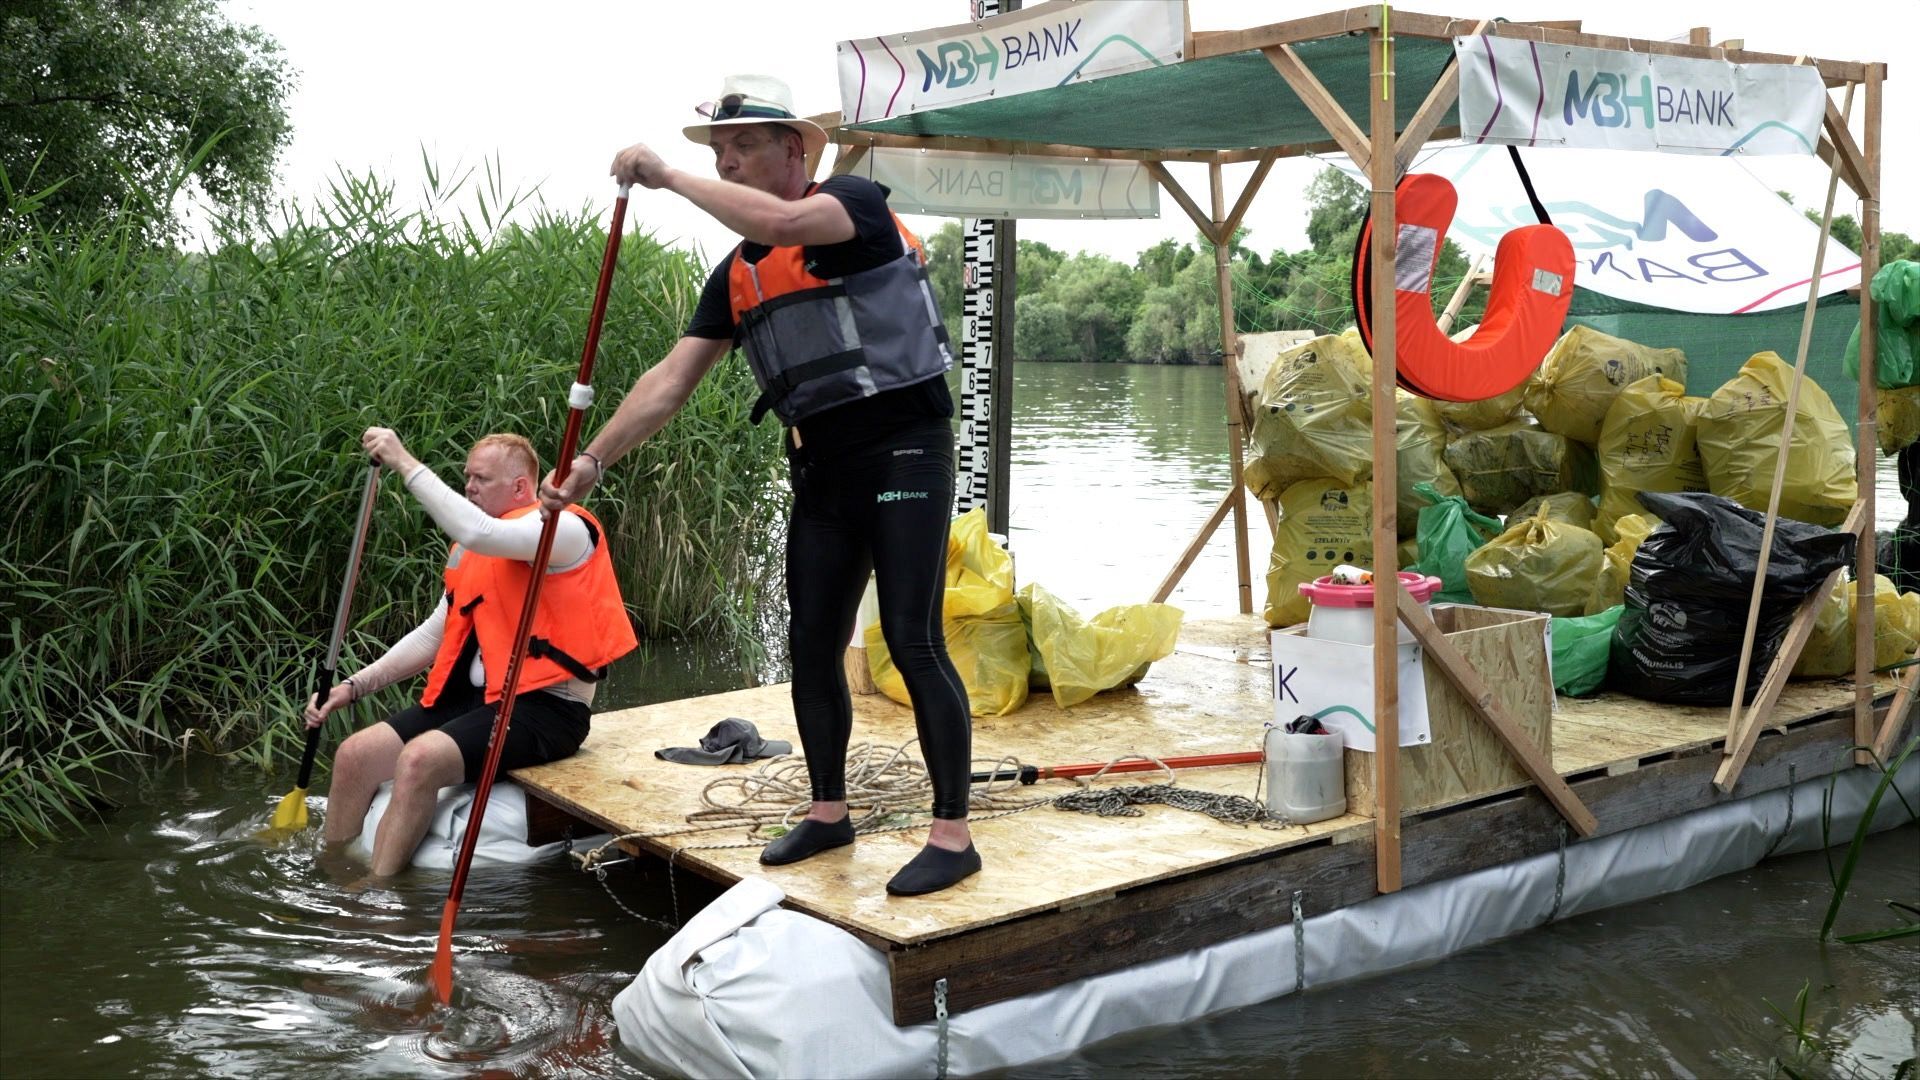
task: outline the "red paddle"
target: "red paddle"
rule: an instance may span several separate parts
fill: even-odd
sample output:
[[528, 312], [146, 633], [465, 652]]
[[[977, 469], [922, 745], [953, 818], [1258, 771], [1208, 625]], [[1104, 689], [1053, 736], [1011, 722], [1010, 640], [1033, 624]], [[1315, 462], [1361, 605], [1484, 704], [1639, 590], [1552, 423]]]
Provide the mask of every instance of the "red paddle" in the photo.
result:
[[[437, 1001], [444, 1005], [450, 1001], [452, 985], [452, 935], [469, 870], [507, 734], [539, 596], [558, 523], [559, 513], [548, 513], [544, 519], [525, 598], [483, 769], [479, 776], [469, 818], [442, 915], [438, 945], [428, 976]], [[583, 414], [591, 402], [591, 377], [620, 243], [630, 186], [621, 185], [617, 196], [577, 379], [569, 395], [569, 414], [555, 472], [555, 484], [565, 483], [576, 451]]]
[[1104, 770], [1108, 773], [1158, 771], [1163, 764], [1169, 768], [1193, 768], [1260, 763], [1266, 758], [1263, 751], [1248, 751], [1166, 758], [1159, 761], [1134, 759], [1110, 763], [1092, 763], [1043, 767], [1022, 765], [1017, 772], [1007, 770], [973, 773], [969, 781], [974, 785], [996, 781], [1013, 780], [1030, 785], [1042, 779], [1065, 778], [1096, 775]]

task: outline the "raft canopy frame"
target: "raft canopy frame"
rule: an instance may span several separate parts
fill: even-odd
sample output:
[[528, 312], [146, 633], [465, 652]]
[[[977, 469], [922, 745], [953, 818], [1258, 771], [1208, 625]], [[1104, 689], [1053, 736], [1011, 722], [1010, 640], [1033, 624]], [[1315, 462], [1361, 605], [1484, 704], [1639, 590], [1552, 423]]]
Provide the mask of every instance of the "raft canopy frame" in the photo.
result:
[[[814, 117], [840, 149], [834, 172], [847, 172], [874, 146], [1141, 161], [1215, 249], [1230, 472], [1229, 490], [1152, 597], [1163, 601], [1230, 511], [1233, 521], [1239, 612], [1253, 611], [1244, 469], [1248, 428], [1237, 368], [1229, 247], [1233, 234], [1277, 159], [1342, 152], [1369, 176], [1374, 290], [1373, 481], [1372, 491], [1375, 640], [1393, 640], [1396, 620], [1404, 620], [1576, 832], [1591, 835], [1595, 819], [1416, 603], [1409, 604], [1397, 581], [1394, 276], [1396, 185], [1425, 143], [1458, 137], [1458, 66], [1452, 63], [1454, 37], [1483, 34], [1550, 44], [1751, 64], [1810, 64], [1828, 89], [1861, 90], [1865, 103], [1858, 140], [1829, 94], [1818, 154], [1861, 201], [1861, 281], [1870, 281], [1879, 264], [1883, 63], [1830, 60], [1748, 50], [1741, 40], [1712, 45], [1708, 28], [1692, 28], [1685, 43], [1584, 33], [1581, 22], [1511, 22], [1421, 14], [1372, 4], [1237, 30], [1187, 32], [1175, 60], [1159, 66], [1047, 89], [852, 123], [838, 111]], [[1854, 738], [1885, 756], [1905, 710], [1891, 709], [1876, 733], [1873, 723], [1874, 435], [1875, 322], [1869, 290], [1860, 290], [1861, 354], [1856, 456], [1858, 503], [1844, 527], [1860, 537], [1856, 570]], [[1375, 754], [1376, 878], [1381, 893], [1401, 886], [1397, 673], [1390, 652], [1374, 655], [1374, 711], [1381, 751]], [[1733, 710], [1715, 787], [1730, 793], [1829, 591], [1823, 588], [1803, 603], [1751, 707]], [[1204, 210], [1166, 169], [1168, 161], [1206, 164], [1210, 205]], [[1249, 161], [1256, 167], [1231, 205], [1225, 198], [1223, 167]], [[1068, 16], [1081, 0], [1054, 0], [1041, 6]], [[972, 25], [990, 34], [991, 18]]]

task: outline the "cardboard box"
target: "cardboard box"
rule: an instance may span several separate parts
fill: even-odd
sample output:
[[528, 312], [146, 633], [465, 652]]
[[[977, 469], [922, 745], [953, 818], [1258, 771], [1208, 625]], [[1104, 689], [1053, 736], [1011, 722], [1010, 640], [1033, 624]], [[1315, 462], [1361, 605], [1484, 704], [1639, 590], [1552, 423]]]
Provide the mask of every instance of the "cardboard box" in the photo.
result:
[[[1400, 689], [1401, 747], [1399, 751], [1400, 797], [1403, 813], [1426, 810], [1525, 786], [1531, 781], [1497, 736], [1419, 646], [1403, 644]], [[1449, 641], [1486, 680], [1516, 723], [1550, 757], [1554, 698], [1549, 663], [1549, 615], [1460, 605], [1434, 607], [1433, 617]], [[1272, 636], [1276, 691], [1276, 722], [1283, 724], [1303, 710], [1295, 698], [1304, 687], [1313, 701], [1313, 687], [1336, 678], [1346, 683], [1345, 696], [1362, 700], [1371, 730], [1372, 647], [1308, 641], [1302, 634], [1277, 630]], [[1374, 754], [1350, 746], [1345, 755], [1349, 812], [1371, 816], [1375, 802]], [[1328, 644], [1350, 652], [1352, 659], [1330, 670], [1324, 657]], [[1407, 650], [1413, 650], [1421, 674], [1418, 680], [1408, 678]], [[1297, 671], [1286, 678], [1287, 699], [1281, 698], [1282, 674], [1309, 664], [1306, 683]], [[1424, 695], [1409, 693], [1423, 681]]]

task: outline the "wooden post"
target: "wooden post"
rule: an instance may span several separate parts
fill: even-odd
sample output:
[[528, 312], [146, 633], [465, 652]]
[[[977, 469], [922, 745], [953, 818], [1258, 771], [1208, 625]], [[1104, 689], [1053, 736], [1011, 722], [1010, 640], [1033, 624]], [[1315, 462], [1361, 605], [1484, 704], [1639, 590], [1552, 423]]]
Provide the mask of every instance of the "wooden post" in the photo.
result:
[[[1877, 314], [1871, 293], [1871, 279], [1880, 266], [1880, 190], [1882, 82], [1882, 65], [1869, 64], [1865, 74], [1863, 119], [1864, 137], [1863, 150], [1866, 191], [1862, 193], [1862, 223], [1859, 392], [1856, 461], [1858, 496], [1866, 505], [1857, 553], [1855, 615], [1855, 744], [1863, 747], [1873, 741], [1873, 585], [1875, 570], [1875, 464], [1877, 460], [1877, 409], [1874, 401], [1877, 388]], [[1864, 764], [1872, 759], [1866, 750], [1856, 751], [1855, 762]], [[1836, 171], [1843, 154], [1836, 152]]]
[[1883, 720], [1879, 731], [1872, 743], [1873, 755], [1884, 763], [1891, 752], [1895, 733], [1899, 731], [1912, 704], [1916, 689], [1916, 683], [1920, 681], [1920, 648], [1909, 659], [1914, 663], [1900, 673], [1898, 684], [1898, 689]]
[[1244, 446], [1246, 427], [1235, 359], [1238, 353], [1231, 276], [1231, 237], [1228, 233], [1228, 212], [1224, 196], [1222, 166], [1213, 162], [1209, 167], [1209, 177], [1219, 310], [1221, 322], [1222, 364], [1225, 373], [1233, 522], [1236, 560], [1238, 609], [1243, 615], [1252, 613], [1250, 563], [1244, 478]]
[[1177, 586], [1184, 575], [1233, 506], [1234, 494], [1230, 490], [1222, 499], [1182, 553], [1174, 566], [1152, 595], [1151, 602], [1158, 603], [1164, 602]]
[[1373, 349], [1372, 409], [1374, 474], [1372, 486], [1374, 599], [1374, 698], [1376, 794], [1375, 819], [1377, 888], [1383, 893], [1397, 892], [1401, 885], [1398, 695], [1397, 673], [1398, 605], [1396, 506], [1396, 358], [1395, 289], [1396, 222], [1394, 196], [1397, 179], [1395, 149], [1396, 136], [1390, 8], [1382, 4], [1379, 25], [1371, 33], [1369, 96], [1370, 175], [1372, 227], [1369, 257], [1372, 265]]

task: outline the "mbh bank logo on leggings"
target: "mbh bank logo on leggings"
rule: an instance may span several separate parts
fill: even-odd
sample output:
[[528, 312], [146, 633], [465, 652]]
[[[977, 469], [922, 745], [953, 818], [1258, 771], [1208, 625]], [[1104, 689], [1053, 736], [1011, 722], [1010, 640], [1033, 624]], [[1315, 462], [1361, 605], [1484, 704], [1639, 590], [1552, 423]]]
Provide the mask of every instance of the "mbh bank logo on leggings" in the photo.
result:
[[876, 494], [876, 503], [886, 503], [910, 500], [924, 500], [930, 498], [930, 492], [924, 491], [884, 491]]

